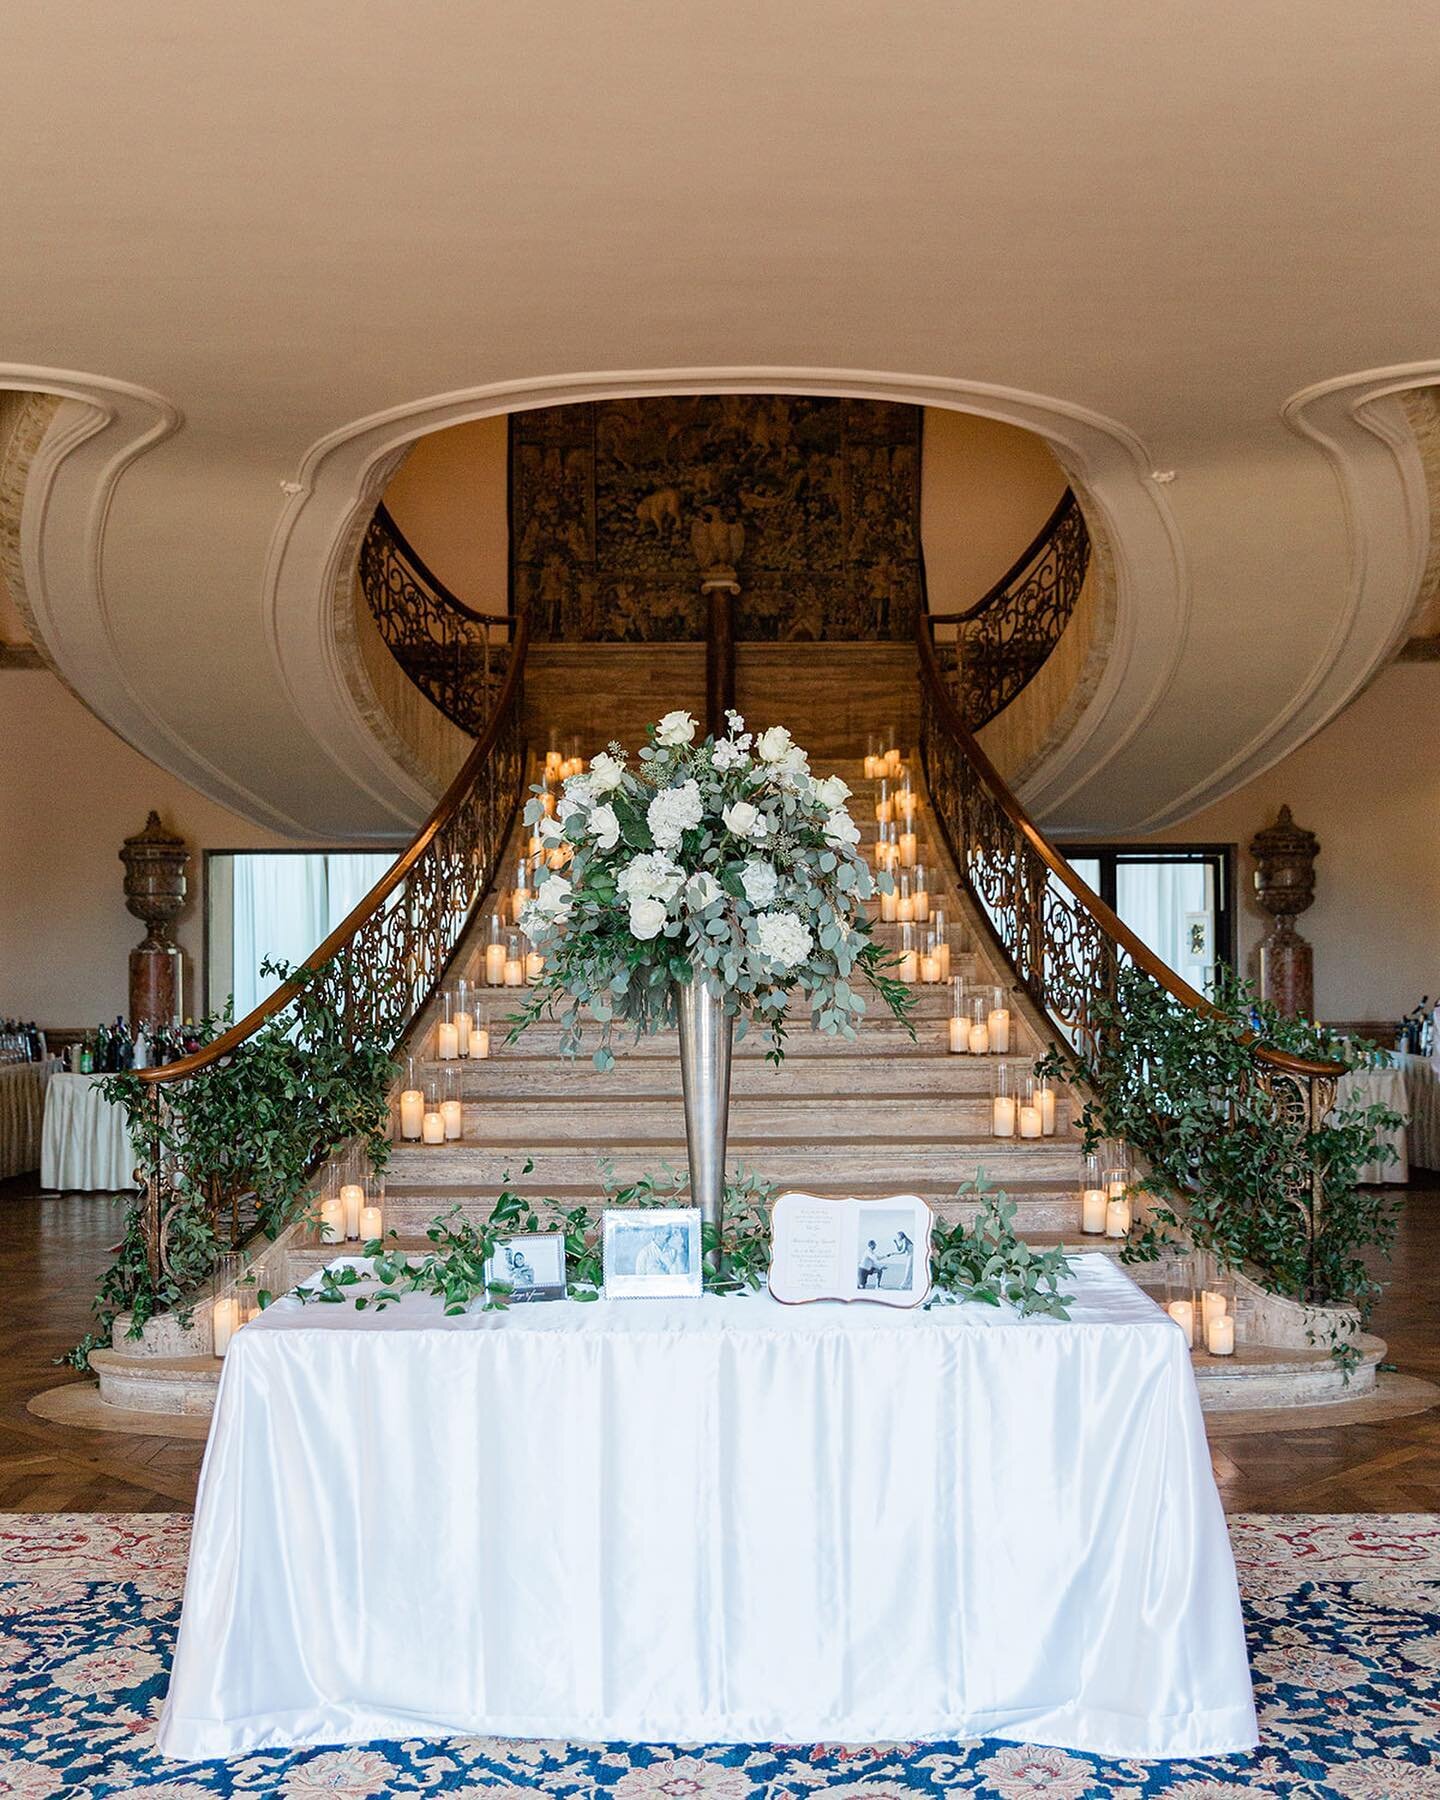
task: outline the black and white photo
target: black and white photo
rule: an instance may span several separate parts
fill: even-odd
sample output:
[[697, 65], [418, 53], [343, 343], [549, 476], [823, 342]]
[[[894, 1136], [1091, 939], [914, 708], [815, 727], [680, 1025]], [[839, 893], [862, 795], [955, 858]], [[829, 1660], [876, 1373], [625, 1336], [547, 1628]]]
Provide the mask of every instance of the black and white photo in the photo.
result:
[[566, 1289], [564, 1242], [562, 1234], [556, 1232], [524, 1234], [501, 1241], [486, 1263], [486, 1285], [507, 1288], [510, 1303], [564, 1298]]
[[869, 1291], [910, 1292], [914, 1286], [915, 1245], [913, 1211], [908, 1207], [901, 1211], [865, 1213], [859, 1220], [857, 1250], [857, 1286], [862, 1293]]
[[703, 1283], [701, 1216], [698, 1208], [612, 1209], [604, 1213], [602, 1251], [604, 1290], [606, 1298], [673, 1297], [699, 1296]]

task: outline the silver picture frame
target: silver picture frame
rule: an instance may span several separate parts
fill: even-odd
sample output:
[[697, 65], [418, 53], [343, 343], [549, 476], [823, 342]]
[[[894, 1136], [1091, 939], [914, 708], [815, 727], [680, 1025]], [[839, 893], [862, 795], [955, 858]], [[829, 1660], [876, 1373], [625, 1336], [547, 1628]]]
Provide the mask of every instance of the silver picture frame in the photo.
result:
[[560, 1232], [519, 1234], [500, 1240], [485, 1264], [486, 1287], [503, 1284], [509, 1290], [505, 1297], [509, 1305], [562, 1299], [566, 1298], [565, 1239]]
[[698, 1298], [703, 1290], [702, 1216], [699, 1207], [671, 1207], [663, 1208], [606, 1208], [602, 1220], [603, 1295], [607, 1299], [671, 1298]]

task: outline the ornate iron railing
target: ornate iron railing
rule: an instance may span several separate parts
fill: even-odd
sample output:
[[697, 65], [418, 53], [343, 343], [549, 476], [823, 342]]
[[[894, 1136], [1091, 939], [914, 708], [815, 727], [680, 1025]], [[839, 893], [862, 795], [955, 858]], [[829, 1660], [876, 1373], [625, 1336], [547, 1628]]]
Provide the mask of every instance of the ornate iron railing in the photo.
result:
[[[1015, 976], [1064, 1040], [1093, 1057], [1105, 1010], [1099, 1001], [1116, 1002], [1122, 969], [1130, 964], [1143, 971], [1181, 1006], [1214, 1018], [1219, 1010], [1157, 957], [1078, 875], [1038, 829], [992, 763], [961, 716], [926, 619], [920, 625], [921, 757], [937, 822], [961, 878]], [[1256, 1080], [1297, 1137], [1318, 1130], [1334, 1104], [1342, 1065], [1303, 1058], [1257, 1043], [1252, 1047]], [[1308, 1165], [1275, 1173], [1304, 1217], [1312, 1246], [1322, 1223], [1324, 1170]]]
[[962, 612], [927, 616], [939, 667], [960, 713], [971, 730], [979, 730], [1015, 698], [1048, 658], [1075, 609], [1089, 563], [1091, 540], [1074, 491], [1068, 488], [1045, 525], [1008, 571], [981, 599]]
[[[177, 1209], [195, 1205], [195, 1193], [183, 1178], [183, 1145], [172, 1149], [176, 1134], [162, 1128], [178, 1085], [203, 1080], [296, 1002], [301, 993], [321, 1006], [345, 1048], [363, 1040], [398, 1047], [437, 989], [478, 903], [494, 878], [522, 796], [526, 759], [522, 712], [526, 630], [523, 621], [515, 625], [494, 707], [467, 760], [413, 841], [350, 914], [306, 960], [307, 977], [288, 980], [250, 1013], [199, 1050], [171, 1064], [138, 1073], [147, 1090], [147, 1148], [137, 1169], [149, 1272], [155, 1283], [168, 1274], [167, 1236]], [[256, 1214], [242, 1174], [209, 1189], [206, 1203], [216, 1235], [238, 1241]]]
[[378, 505], [362, 542], [359, 561], [359, 579], [366, 602], [388, 648], [409, 678], [447, 718], [475, 737], [481, 734], [493, 711], [509, 639], [509, 619], [480, 614], [464, 604], [437, 578], [410, 544], [383, 503]]

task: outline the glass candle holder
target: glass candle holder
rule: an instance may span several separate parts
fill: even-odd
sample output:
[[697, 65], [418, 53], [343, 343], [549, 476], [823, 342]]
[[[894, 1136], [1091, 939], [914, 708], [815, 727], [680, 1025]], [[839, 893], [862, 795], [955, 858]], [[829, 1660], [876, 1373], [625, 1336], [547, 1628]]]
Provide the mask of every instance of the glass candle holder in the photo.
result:
[[522, 915], [532, 896], [530, 885], [530, 866], [528, 858], [523, 855], [517, 861], [515, 884], [511, 894], [510, 907], [511, 922], [516, 925], [520, 923]]
[[406, 1141], [419, 1141], [422, 1135], [421, 1124], [424, 1108], [424, 1096], [417, 1079], [414, 1058], [407, 1059], [405, 1084], [400, 1096], [400, 1137]]
[[1018, 1109], [1015, 1076], [1009, 1063], [1001, 1061], [994, 1065], [992, 1088], [992, 1135], [997, 1138], [1012, 1138], [1016, 1135]]
[[943, 907], [936, 907], [932, 905], [929, 909], [931, 926], [935, 934], [941, 961], [941, 978], [948, 981], [951, 977], [951, 950], [947, 917]]
[[474, 1024], [474, 1004], [468, 981], [462, 976], [455, 982], [451, 1015], [457, 1034], [457, 1056], [464, 1059], [470, 1055]]
[[439, 1088], [437, 1082], [431, 1081], [426, 1085], [422, 1118], [422, 1142], [427, 1145], [443, 1144], [445, 1137], [444, 1119], [440, 1109]]
[[1203, 1312], [1196, 1286], [1193, 1260], [1188, 1256], [1176, 1255], [1167, 1269], [1165, 1279], [1165, 1311], [1183, 1331], [1189, 1348], [1203, 1347], [1204, 1332]]
[[951, 1009], [948, 1025], [948, 1047], [951, 1054], [968, 1054], [970, 1021], [966, 1002], [964, 978], [956, 976], [950, 981]]
[[1100, 1155], [1096, 1150], [1084, 1154], [1080, 1190], [1081, 1230], [1084, 1235], [1101, 1236], [1105, 1233], [1108, 1196], [1104, 1183]]
[[902, 923], [900, 927], [900, 961], [897, 973], [900, 980], [909, 983], [916, 983], [919, 978], [919, 957], [916, 947], [914, 926], [910, 923]]
[[902, 766], [902, 750], [892, 741], [885, 753], [885, 759], [887, 771], [892, 778], [900, 774]]
[[897, 879], [897, 918], [900, 923], [914, 923], [913, 897], [911, 891], [910, 878], [908, 872], [902, 872]]
[[499, 912], [493, 912], [490, 916], [487, 940], [484, 955], [484, 979], [489, 986], [499, 986], [504, 984], [506, 948], [502, 917]]
[[360, 1240], [367, 1244], [384, 1238], [384, 1176], [371, 1168], [364, 1183], [365, 1201], [360, 1214]]
[[1235, 1289], [1234, 1275], [1230, 1272], [1218, 1270], [1212, 1266], [1207, 1274], [1198, 1297], [1197, 1334], [1203, 1334], [1204, 1348], [1213, 1356], [1233, 1356], [1236, 1342]]
[[461, 1139], [463, 1132], [463, 1108], [456, 1071], [447, 1070], [442, 1077], [439, 1108], [443, 1125], [443, 1136], [446, 1141], [455, 1141]]
[[458, 1029], [453, 1020], [453, 998], [448, 990], [439, 996], [440, 1011], [437, 1023], [436, 1052], [439, 1060], [450, 1061], [458, 1057]]
[[922, 936], [920, 955], [920, 977], [922, 984], [929, 985], [937, 984], [942, 980], [940, 963], [934, 931], [925, 931]]
[[988, 1025], [988, 1002], [982, 993], [970, 993], [967, 1002], [970, 1017], [969, 1034], [969, 1050], [972, 1055], [988, 1054], [991, 1048]]
[[913, 824], [916, 808], [915, 794], [907, 776], [895, 796], [896, 816], [908, 826]]
[[319, 1241], [324, 1245], [341, 1243], [344, 1238], [344, 1210], [340, 1199], [341, 1173], [339, 1158], [331, 1157], [325, 1164], [317, 1195], [317, 1207], [319, 1227]]
[[469, 1039], [468, 1056], [471, 1060], [489, 1059], [491, 1053], [491, 1039], [489, 1009], [484, 1006], [477, 1006]]
[[989, 1029], [991, 1049], [1000, 1054], [1007, 1054], [1010, 1047], [1011, 1019], [1008, 991], [998, 986], [991, 989], [991, 1003], [987, 1021]]
[[918, 854], [918, 839], [912, 825], [902, 824], [899, 829], [898, 844], [898, 857], [901, 866], [912, 870], [916, 863]]
[[1023, 1138], [1036, 1139], [1042, 1136], [1042, 1117], [1037, 1095], [1035, 1079], [1032, 1070], [1025, 1068], [1016, 1070], [1014, 1078], [1017, 1107], [1017, 1121], [1018, 1135]]
[[531, 939], [526, 935], [523, 940], [525, 967], [525, 978], [528, 985], [536, 983], [542, 978], [544, 967], [544, 957], [535, 947]]
[[891, 823], [893, 816], [893, 804], [891, 796], [889, 776], [881, 778], [878, 795], [875, 804], [875, 819], [881, 823]]
[[506, 939], [503, 984], [507, 987], [522, 987], [525, 983], [525, 965], [521, 934], [517, 931], [511, 931]]
[[242, 1259], [238, 1253], [225, 1252], [216, 1257], [211, 1280], [211, 1322], [213, 1355], [222, 1358], [227, 1354], [235, 1333], [245, 1321], [238, 1286], [242, 1273]]
[[1056, 1135], [1057, 1115], [1057, 1102], [1056, 1093], [1050, 1076], [1037, 1074], [1035, 1078], [1035, 1089], [1042, 1122], [1042, 1135], [1051, 1136]]
[[1128, 1236], [1132, 1220], [1130, 1193], [1130, 1176], [1128, 1156], [1112, 1152], [1116, 1157], [1104, 1170], [1103, 1181], [1107, 1195], [1106, 1227], [1105, 1236], [1115, 1239], [1122, 1239]]
[[911, 876], [911, 887], [913, 914], [916, 923], [930, 922], [930, 899], [926, 866], [917, 862]]
[[[892, 880], [889, 892], [881, 891], [879, 895], [879, 915], [882, 923], [897, 923], [899, 915], [899, 904], [898, 885]], [[877, 873], [882, 871], [877, 863]]]

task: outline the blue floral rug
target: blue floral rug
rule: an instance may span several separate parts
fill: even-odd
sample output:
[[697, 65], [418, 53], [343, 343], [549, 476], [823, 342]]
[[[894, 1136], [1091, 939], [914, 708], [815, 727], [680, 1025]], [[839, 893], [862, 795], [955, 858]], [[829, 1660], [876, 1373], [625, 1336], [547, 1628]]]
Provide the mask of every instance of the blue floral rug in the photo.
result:
[[516, 1800], [537, 1790], [561, 1800], [947, 1800], [955, 1796], [994, 1796], [1001, 1800], [1228, 1800], [1240, 1793], [1275, 1800], [1440, 1800], [1440, 1516], [1238, 1517], [1230, 1523], [1244, 1597], [1263, 1742], [1253, 1757], [1165, 1763], [1120, 1762], [986, 1741], [933, 1744], [681, 1748], [467, 1739], [387, 1742], [356, 1748], [256, 1754], [226, 1763], [176, 1764], [158, 1760], [152, 1743], [179, 1611], [190, 1520], [178, 1515], [0, 1515], [0, 1800], [214, 1800], [215, 1796], [280, 1796], [282, 1800], [369, 1800], [373, 1796], [444, 1794], [472, 1800]]

